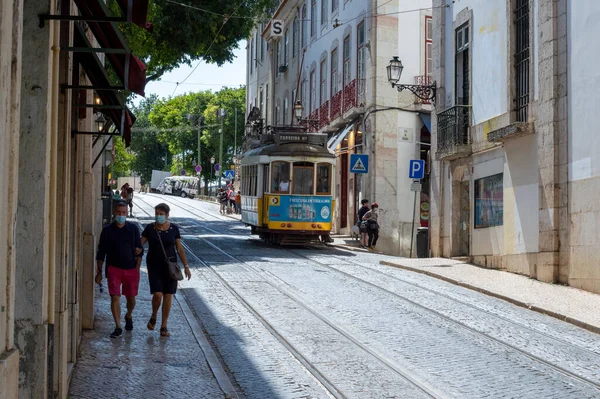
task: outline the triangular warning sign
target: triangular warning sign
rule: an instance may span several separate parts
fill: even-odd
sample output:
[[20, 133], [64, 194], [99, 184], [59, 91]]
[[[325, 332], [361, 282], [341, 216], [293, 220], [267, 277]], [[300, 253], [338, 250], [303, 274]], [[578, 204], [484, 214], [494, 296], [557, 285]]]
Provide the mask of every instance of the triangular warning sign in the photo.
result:
[[363, 163], [361, 159], [359, 157], [352, 168], [353, 171], [366, 171], [366, 168]]

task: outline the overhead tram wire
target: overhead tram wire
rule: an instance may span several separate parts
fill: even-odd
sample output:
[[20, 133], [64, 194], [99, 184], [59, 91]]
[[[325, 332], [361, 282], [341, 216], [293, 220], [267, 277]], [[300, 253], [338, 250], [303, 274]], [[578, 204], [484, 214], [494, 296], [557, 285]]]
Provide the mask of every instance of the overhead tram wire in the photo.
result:
[[179, 85], [184, 83], [196, 70], [206, 57], [208, 53], [219, 36], [224, 27], [227, 23], [241, 7], [246, 2], [244, 1], [238, 5], [231, 15], [223, 15], [224, 20], [221, 26], [211, 42], [208, 48], [204, 54], [193, 69], [181, 82], [177, 82], [176, 86], [171, 96], [174, 95]]

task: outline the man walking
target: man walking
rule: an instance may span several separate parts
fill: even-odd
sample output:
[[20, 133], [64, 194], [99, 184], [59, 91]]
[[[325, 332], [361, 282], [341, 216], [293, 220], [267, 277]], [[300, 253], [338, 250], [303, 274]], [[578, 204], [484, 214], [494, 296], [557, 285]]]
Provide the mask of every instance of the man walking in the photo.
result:
[[120, 301], [122, 288], [122, 294], [126, 297], [127, 305], [127, 312], [125, 316], [125, 329], [129, 331], [133, 329], [132, 313], [136, 303], [140, 279], [140, 268], [143, 251], [139, 229], [135, 224], [126, 221], [127, 213], [127, 203], [123, 201], [118, 201], [114, 208], [115, 221], [103, 228], [101, 235], [96, 258], [97, 264], [96, 283], [100, 284], [102, 280], [102, 267], [106, 257], [107, 264], [106, 273], [109, 293], [111, 297], [111, 310], [116, 326], [110, 338], [118, 337], [122, 334]]

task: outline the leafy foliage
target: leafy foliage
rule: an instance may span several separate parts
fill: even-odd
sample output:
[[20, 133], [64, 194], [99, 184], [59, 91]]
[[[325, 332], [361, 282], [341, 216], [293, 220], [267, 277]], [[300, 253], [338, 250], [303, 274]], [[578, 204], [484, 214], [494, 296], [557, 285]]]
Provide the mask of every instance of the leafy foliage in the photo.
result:
[[113, 139], [115, 154], [113, 170], [114, 179], [130, 175], [131, 165], [135, 157], [135, 156], [126, 150], [124, 140], [119, 136], [114, 136]]
[[166, 170], [168, 158], [168, 145], [158, 140], [156, 133], [152, 132], [152, 125], [149, 118], [150, 113], [158, 100], [157, 95], [151, 95], [150, 97], [143, 99], [137, 107], [132, 107], [132, 111], [136, 115], [137, 119], [132, 133], [131, 150], [135, 155], [131, 163], [131, 169], [140, 175], [143, 184], [151, 180], [152, 170]]
[[[233, 50], [237, 48], [239, 41], [247, 38], [256, 20], [263, 19], [278, 4], [278, 0], [229, 0], [225, 2], [220, 0], [177, 0], [178, 4], [164, 0], [149, 0], [148, 21], [154, 25], [152, 31], [144, 30], [132, 24], [121, 24], [120, 28], [124, 32], [129, 45], [137, 56], [145, 62], [149, 81], [158, 79], [163, 74], [183, 64], [191, 65], [193, 61], [201, 59], [208, 63], [215, 63], [219, 66], [234, 59]], [[112, 0], [111, 9], [119, 8]], [[230, 19], [222, 15], [230, 15]]]
[[[210, 158], [214, 156], [217, 163], [219, 157], [221, 120], [217, 116], [217, 110], [222, 107], [226, 110], [226, 115], [222, 122], [223, 130], [223, 157], [226, 168], [231, 164], [235, 145], [240, 149], [244, 125], [245, 88], [225, 88], [218, 92], [204, 91], [186, 94], [166, 99], [158, 99], [154, 96], [142, 101], [139, 106], [132, 109], [137, 118], [132, 135], [131, 148], [135, 155], [130, 168], [140, 174], [144, 181], [149, 181], [152, 169], [163, 170], [169, 169], [173, 173], [178, 175], [181, 169], [185, 169], [188, 175], [192, 174], [198, 157], [198, 129], [201, 133], [201, 157], [202, 175], [206, 182], [213, 176]], [[235, 121], [237, 107], [237, 141], [235, 135]]]

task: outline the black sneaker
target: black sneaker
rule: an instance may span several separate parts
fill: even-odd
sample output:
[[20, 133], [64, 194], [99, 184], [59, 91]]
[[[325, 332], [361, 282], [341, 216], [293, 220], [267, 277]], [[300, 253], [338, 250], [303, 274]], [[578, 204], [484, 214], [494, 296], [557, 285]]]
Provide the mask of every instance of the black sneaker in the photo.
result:
[[116, 338], [122, 335], [123, 330], [122, 329], [117, 327], [111, 334], [110, 337], [112, 338]]
[[125, 321], [126, 321], [125, 330], [130, 331], [134, 330], [133, 329], [133, 322], [132, 318], [127, 318], [126, 316]]

